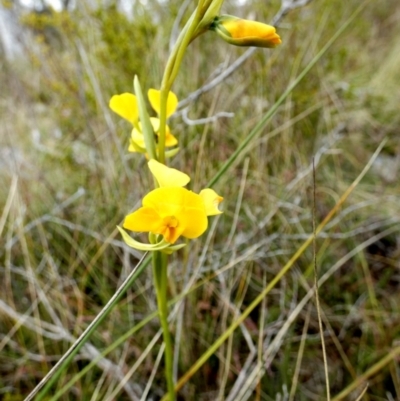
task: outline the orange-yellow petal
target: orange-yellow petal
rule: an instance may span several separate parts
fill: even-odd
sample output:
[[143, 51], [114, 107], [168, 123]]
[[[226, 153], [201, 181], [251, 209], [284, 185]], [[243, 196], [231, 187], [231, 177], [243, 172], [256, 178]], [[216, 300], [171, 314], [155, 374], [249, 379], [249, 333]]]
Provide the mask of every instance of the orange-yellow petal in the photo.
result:
[[156, 232], [156, 231], [162, 223], [162, 218], [153, 207], [142, 207], [141, 208], [130, 214], [126, 216], [123, 225], [123, 227], [132, 231], [141, 232]]
[[159, 130], [160, 122], [159, 118], [154, 117], [150, 117], [150, 121], [154, 131], [156, 134]]
[[130, 140], [128, 150], [129, 152], [133, 152], [146, 153], [146, 149], [135, 142], [131, 139]]
[[[178, 142], [177, 138], [172, 135], [170, 129], [168, 125], [166, 125], [165, 140], [165, 146], [168, 147], [177, 146]], [[154, 132], [158, 134], [160, 122], [159, 118], [154, 117], [150, 117], [150, 119]]]
[[202, 190], [199, 195], [203, 199], [207, 216], [211, 216], [216, 215], [223, 213], [223, 212], [219, 210], [218, 205], [223, 201], [223, 197], [219, 196], [215, 191], [209, 188]]
[[129, 121], [133, 125], [135, 124], [139, 117], [138, 105], [137, 100], [135, 95], [130, 93], [124, 93], [119, 95], [115, 95], [110, 99], [109, 106], [114, 112], [123, 118]]
[[[155, 89], [149, 89], [148, 93], [148, 97], [151, 105], [154, 110], [159, 116], [160, 112], [160, 91]], [[166, 116], [167, 118], [171, 116], [176, 110], [178, 104], [178, 100], [176, 95], [171, 91], [168, 93], [167, 104]]]
[[135, 142], [135, 144], [136, 144], [142, 148], [145, 148], [145, 143], [143, 134], [135, 128], [134, 128], [131, 133], [131, 140]]
[[190, 178], [187, 174], [183, 173], [178, 170], [169, 167], [153, 159], [148, 162], [149, 168], [153, 175], [156, 179], [160, 187], [182, 187], [188, 184]]
[[275, 47], [281, 44], [281, 40], [274, 27], [260, 22], [242, 19], [233, 16], [223, 15], [218, 18], [214, 25], [213, 29], [226, 41], [231, 44], [241, 46]]
[[176, 137], [172, 135], [168, 126], [167, 124], [166, 128], [165, 139], [165, 146], [168, 147], [176, 146], [178, 143], [178, 141]]

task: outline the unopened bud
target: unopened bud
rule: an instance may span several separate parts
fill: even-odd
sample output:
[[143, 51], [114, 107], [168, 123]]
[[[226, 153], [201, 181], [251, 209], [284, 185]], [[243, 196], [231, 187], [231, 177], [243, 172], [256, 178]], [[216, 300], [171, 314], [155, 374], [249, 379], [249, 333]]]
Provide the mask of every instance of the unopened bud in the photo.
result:
[[233, 45], [240, 46], [251, 46], [268, 48], [272, 48], [281, 44], [281, 40], [274, 27], [260, 22], [242, 19], [228, 15], [221, 15], [223, 16], [216, 17], [213, 23], [211, 24], [210, 29], [214, 31], [227, 42]]

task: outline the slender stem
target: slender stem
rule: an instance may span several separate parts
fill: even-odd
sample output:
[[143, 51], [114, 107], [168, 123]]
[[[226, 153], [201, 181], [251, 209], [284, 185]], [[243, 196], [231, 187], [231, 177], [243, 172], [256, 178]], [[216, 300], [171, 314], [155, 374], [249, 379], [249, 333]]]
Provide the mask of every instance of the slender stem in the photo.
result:
[[[63, 371], [82, 347], [86, 343], [90, 336], [100, 324], [108, 315], [127, 290], [148, 264], [150, 260], [148, 257], [148, 253], [145, 253], [142, 258], [112, 297], [92, 322], [64, 355], [35, 388], [25, 399], [24, 401], [29, 401], [35, 399], [38, 401], [43, 399], [49, 389], [59, 377]], [[41, 393], [40, 391], [44, 387]]]
[[162, 81], [160, 91], [160, 116], [159, 114], [160, 122], [158, 144], [158, 155], [160, 163], [165, 163], [165, 143], [166, 121], [166, 110], [167, 104], [168, 94], [173, 83], [169, 79], [172, 73], [177, 57], [178, 51], [187, 32], [190, 25], [194, 19], [195, 13], [193, 13], [189, 20], [181, 32], [176, 42], [167, 62]]
[[207, 8], [200, 7], [201, 1], [189, 19], [178, 38], [167, 62], [162, 81], [160, 91], [160, 123], [158, 143], [158, 159], [161, 163], [165, 163], [165, 141], [166, 121], [167, 117], [166, 115], [168, 94], [177, 75], [184, 56], [185, 51], [193, 38], [193, 35]]
[[162, 327], [165, 346], [165, 374], [167, 382], [169, 401], [176, 401], [175, 392], [175, 387], [173, 379], [173, 354], [172, 343], [168, 323], [167, 292], [167, 268], [168, 264], [167, 255], [156, 250], [153, 254], [153, 271], [157, 300], [160, 322]]

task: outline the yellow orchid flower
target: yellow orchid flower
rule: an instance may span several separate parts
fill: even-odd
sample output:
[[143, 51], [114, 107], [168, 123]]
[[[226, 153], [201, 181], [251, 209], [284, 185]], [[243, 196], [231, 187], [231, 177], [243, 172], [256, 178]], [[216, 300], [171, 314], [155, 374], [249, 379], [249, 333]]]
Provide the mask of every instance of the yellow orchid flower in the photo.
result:
[[[135, 127], [132, 131], [130, 144], [128, 150], [130, 152], [138, 152], [145, 153], [145, 146], [144, 137], [141, 131], [142, 126], [139, 121], [138, 126], [140, 130]], [[178, 142], [177, 138], [171, 134], [168, 124], [166, 127], [166, 131], [165, 146], [170, 147], [177, 146]], [[154, 117], [150, 117], [150, 121], [154, 131], [158, 136], [160, 122], [158, 118]]]
[[190, 239], [196, 238], [203, 234], [207, 228], [208, 224], [204, 202], [201, 196], [181, 187], [165, 187], [155, 189], [149, 193], [143, 198], [142, 207], [136, 211], [126, 216], [123, 227], [132, 231], [143, 232], [149, 232], [155, 234], [161, 234], [168, 243], [174, 244], [180, 235]]
[[126, 216], [123, 227], [131, 231], [163, 235], [163, 239], [157, 244], [149, 245], [141, 244], [133, 240], [121, 229], [120, 230], [126, 243], [130, 246], [140, 249], [162, 249], [168, 252], [180, 248], [166, 247], [165, 243], [174, 244], [180, 236], [191, 239], [196, 238], [203, 234], [208, 226], [207, 216], [216, 215], [222, 213], [218, 208], [218, 204], [224, 199], [211, 189], [203, 189], [199, 195], [182, 187], [190, 181], [190, 177], [176, 169], [170, 168], [153, 159], [148, 162], [149, 168], [161, 187], [148, 193], [143, 199], [141, 208]]
[[252, 46], [268, 48], [272, 48], [281, 44], [281, 40], [274, 27], [260, 22], [243, 19], [228, 15], [223, 15], [218, 17], [217, 17], [211, 25], [210, 29], [215, 30], [218, 35], [228, 43], [238, 46]]
[[[119, 95], [115, 95], [110, 99], [109, 106], [114, 112], [131, 123], [134, 127], [131, 134], [130, 143], [128, 150], [130, 152], [135, 152], [146, 153], [144, 138], [142, 132], [142, 127], [139, 121], [139, 115], [138, 102], [136, 96], [130, 93], [124, 93]], [[149, 100], [154, 110], [159, 114], [159, 104], [160, 100], [159, 91], [150, 88], [149, 93]], [[170, 92], [168, 97], [167, 106], [167, 118], [175, 112], [178, 102], [176, 95]], [[178, 142], [177, 138], [171, 134], [170, 128], [166, 124], [165, 147], [171, 147], [176, 146]], [[150, 117], [150, 121], [154, 131], [154, 133], [158, 135], [160, 124], [160, 120], [155, 117]]]
[[[170, 147], [174, 146], [178, 144], [178, 140], [171, 134], [170, 129], [168, 125], [166, 125], [166, 129], [165, 146]], [[154, 131], [158, 136], [160, 124], [160, 120], [159, 119], [155, 117], [151, 117], [150, 120]]]

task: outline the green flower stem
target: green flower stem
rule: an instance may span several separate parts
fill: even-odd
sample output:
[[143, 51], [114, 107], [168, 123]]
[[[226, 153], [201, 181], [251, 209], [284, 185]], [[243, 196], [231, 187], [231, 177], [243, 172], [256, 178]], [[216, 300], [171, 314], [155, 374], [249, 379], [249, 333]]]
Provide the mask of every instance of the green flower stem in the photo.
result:
[[153, 272], [156, 292], [159, 316], [163, 332], [165, 347], [165, 373], [168, 391], [168, 401], [176, 401], [175, 392], [175, 388], [173, 378], [173, 353], [171, 337], [169, 332], [168, 317], [167, 292], [167, 272], [168, 262], [167, 255], [156, 250], [153, 254]]
[[185, 52], [193, 37], [195, 32], [207, 9], [199, 4], [181, 32], [176, 42], [168, 60], [163, 77], [160, 90], [160, 123], [158, 143], [158, 159], [161, 163], [165, 163], [165, 141], [166, 119], [167, 100], [169, 92], [177, 75], [184, 56]]
[[89, 338], [91, 335], [108, 315], [127, 290], [150, 262], [149, 254], [145, 253], [142, 258], [102, 310], [87, 328], [64, 355], [35, 388], [25, 399], [24, 401], [32, 401], [35, 397], [35, 401], [39, 401], [43, 399], [50, 388], [59, 377]]
[[167, 103], [168, 91], [161, 89], [160, 94], [160, 123], [158, 137], [158, 162], [165, 164], [165, 147], [166, 125], [166, 107]]

